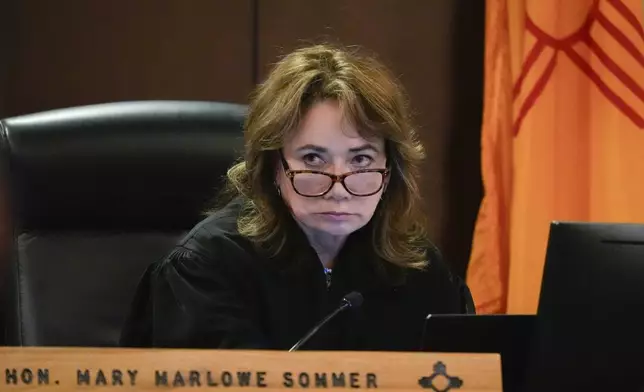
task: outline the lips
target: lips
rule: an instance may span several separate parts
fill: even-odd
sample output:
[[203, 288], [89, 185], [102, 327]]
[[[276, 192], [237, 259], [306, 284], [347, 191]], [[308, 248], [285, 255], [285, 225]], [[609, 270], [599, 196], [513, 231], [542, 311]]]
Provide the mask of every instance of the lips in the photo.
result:
[[323, 219], [329, 221], [339, 222], [346, 221], [352, 219], [355, 214], [348, 213], [344, 212], [336, 212], [330, 211], [332, 212], [327, 212], [319, 213], [318, 215]]

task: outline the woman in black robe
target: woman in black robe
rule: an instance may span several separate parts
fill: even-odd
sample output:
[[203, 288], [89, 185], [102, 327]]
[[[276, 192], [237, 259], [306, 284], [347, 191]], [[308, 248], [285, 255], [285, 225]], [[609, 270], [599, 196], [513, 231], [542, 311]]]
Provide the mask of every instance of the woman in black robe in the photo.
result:
[[289, 349], [319, 321], [338, 306], [349, 292], [360, 292], [363, 304], [342, 311], [299, 349], [358, 350], [418, 350], [427, 314], [475, 312], [471, 295], [462, 279], [454, 275], [427, 237], [419, 192], [419, 167], [425, 153], [409, 117], [403, 90], [387, 69], [371, 57], [327, 45], [300, 48], [282, 59], [253, 95], [244, 129], [246, 145], [244, 160], [228, 170], [228, 188], [221, 197], [221, 203], [181, 241], [166, 258], [149, 267], [141, 281], [121, 338], [122, 346], [155, 347]]

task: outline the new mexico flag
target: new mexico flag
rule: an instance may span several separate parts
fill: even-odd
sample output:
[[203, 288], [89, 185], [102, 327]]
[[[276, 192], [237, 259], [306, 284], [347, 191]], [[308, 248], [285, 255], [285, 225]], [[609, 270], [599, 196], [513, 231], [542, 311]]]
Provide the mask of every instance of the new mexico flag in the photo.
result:
[[488, 0], [486, 13], [485, 96], [482, 135], [482, 170], [485, 192], [475, 231], [467, 279], [480, 313], [535, 313], [537, 305], [550, 221], [556, 220], [616, 222], [644, 222], [644, 37], [642, 0]]

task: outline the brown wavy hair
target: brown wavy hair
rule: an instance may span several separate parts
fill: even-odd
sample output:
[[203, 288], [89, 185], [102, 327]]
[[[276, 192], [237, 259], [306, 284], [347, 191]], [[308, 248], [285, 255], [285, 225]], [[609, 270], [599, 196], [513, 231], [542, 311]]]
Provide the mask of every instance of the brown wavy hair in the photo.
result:
[[385, 141], [388, 165], [391, 170], [389, 181], [372, 221], [372, 240], [375, 251], [384, 260], [401, 267], [424, 268], [428, 263], [426, 251], [428, 245], [419, 189], [419, 166], [425, 153], [412, 122], [404, 90], [387, 68], [374, 57], [360, 54], [357, 48], [349, 49], [327, 44], [303, 47], [283, 57], [274, 67], [264, 82], [259, 85], [252, 95], [248, 115], [244, 124], [245, 150], [244, 159], [227, 171], [226, 200], [243, 195], [244, 205], [238, 220], [239, 233], [277, 256], [283, 250], [287, 240], [290, 215], [274, 184], [278, 153], [286, 139], [297, 130], [301, 120], [313, 104], [325, 100], [333, 100], [338, 103], [344, 116], [354, 124], [363, 137], [382, 136]]

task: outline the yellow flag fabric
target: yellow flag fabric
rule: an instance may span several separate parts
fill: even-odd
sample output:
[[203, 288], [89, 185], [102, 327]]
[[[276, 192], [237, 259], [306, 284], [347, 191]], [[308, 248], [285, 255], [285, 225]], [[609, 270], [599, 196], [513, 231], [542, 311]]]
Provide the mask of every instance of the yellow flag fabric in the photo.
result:
[[644, 37], [642, 0], [488, 0], [486, 10], [485, 88], [482, 134], [482, 173], [485, 192], [475, 229], [467, 278], [480, 313], [534, 313], [537, 308], [550, 221], [644, 222]]

